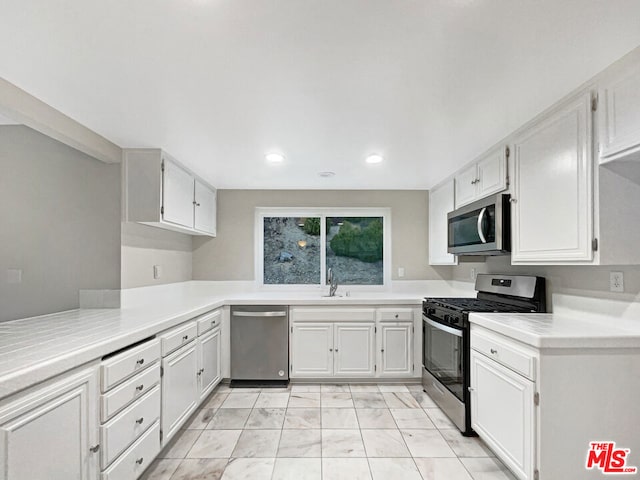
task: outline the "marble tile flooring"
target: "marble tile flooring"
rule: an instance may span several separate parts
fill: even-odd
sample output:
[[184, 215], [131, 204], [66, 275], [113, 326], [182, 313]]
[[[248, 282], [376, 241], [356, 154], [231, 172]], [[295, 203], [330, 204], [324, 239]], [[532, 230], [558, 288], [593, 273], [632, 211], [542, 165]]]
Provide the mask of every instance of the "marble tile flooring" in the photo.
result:
[[145, 474], [144, 480], [332, 480], [511, 480], [515, 479], [478, 438], [464, 438], [419, 385], [294, 385], [286, 389], [231, 389], [223, 384], [217, 388]]

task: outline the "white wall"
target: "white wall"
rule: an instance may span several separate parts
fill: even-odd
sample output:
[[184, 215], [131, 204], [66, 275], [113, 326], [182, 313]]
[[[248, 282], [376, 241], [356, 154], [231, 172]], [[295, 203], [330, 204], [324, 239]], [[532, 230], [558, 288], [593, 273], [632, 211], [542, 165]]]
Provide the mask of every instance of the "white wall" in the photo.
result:
[[[0, 269], [0, 321], [78, 308], [79, 304], [78, 289], [120, 289], [120, 165], [105, 164], [25, 126], [1, 126], [0, 131]], [[7, 269], [22, 269], [22, 284], [8, 283]]]
[[[122, 268], [122, 288], [129, 288], [186, 281], [192, 280], [192, 253], [193, 245], [191, 236], [154, 227], [126, 221], [122, 226], [122, 244], [121, 248]], [[159, 265], [161, 269], [161, 277], [154, 280], [153, 272], [154, 265]]]
[[450, 267], [433, 268], [428, 265], [428, 191], [358, 190], [340, 190], [336, 191], [320, 190], [218, 190], [218, 234], [217, 238], [195, 237], [193, 256], [193, 280], [254, 280], [254, 227], [256, 207], [390, 207], [392, 230], [392, 279], [398, 279], [397, 272], [398, 267], [405, 267], [405, 280], [415, 280], [449, 278], [451, 274]]

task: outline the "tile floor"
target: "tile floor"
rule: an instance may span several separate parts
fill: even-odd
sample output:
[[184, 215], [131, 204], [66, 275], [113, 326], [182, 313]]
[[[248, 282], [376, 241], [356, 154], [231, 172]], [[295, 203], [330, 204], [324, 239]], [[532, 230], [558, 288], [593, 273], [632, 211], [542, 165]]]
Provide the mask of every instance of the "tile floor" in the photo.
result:
[[335, 480], [511, 480], [515, 479], [478, 438], [464, 438], [419, 385], [294, 385], [286, 389], [233, 389], [220, 385], [145, 474], [144, 480]]

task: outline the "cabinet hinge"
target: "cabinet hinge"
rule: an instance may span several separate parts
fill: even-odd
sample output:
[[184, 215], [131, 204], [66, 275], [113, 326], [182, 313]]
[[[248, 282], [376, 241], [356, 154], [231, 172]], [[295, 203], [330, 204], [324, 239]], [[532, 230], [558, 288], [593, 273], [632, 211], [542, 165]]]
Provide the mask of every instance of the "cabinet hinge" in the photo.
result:
[[374, 333], [377, 333], [377, 327], [374, 327]]
[[539, 471], [540, 470], [536, 469], [534, 471], [533, 479], [535, 480], [539, 480]]
[[415, 371], [415, 363], [413, 363], [412, 366], [412, 371]]
[[164, 431], [160, 430], [160, 440], [162, 443], [163, 436], [163, 432]]
[[161, 206], [160, 212], [162, 216], [163, 214], [164, 216], [164, 206]]
[[374, 371], [377, 371], [377, 365], [374, 365]]
[[292, 363], [290, 366], [290, 372], [292, 372]]
[[164, 172], [165, 170], [165, 164], [163, 160], [161, 163], [161, 171]]
[[599, 98], [598, 93], [595, 93], [592, 98], [591, 101], [591, 108], [593, 112], [595, 112], [597, 111]]
[[592, 241], [592, 249], [593, 251], [597, 251], [598, 249], [598, 239], [596, 238], [595, 237]]
[[511, 147], [507, 146], [505, 148], [505, 155], [508, 160], [510, 156], [510, 148]]
[[534, 395], [534, 404], [535, 406], [539, 406], [540, 398], [539, 392], [535, 392]]
[[163, 377], [164, 373], [164, 368], [162, 365], [160, 368], [160, 376]]
[[412, 326], [412, 333], [415, 333], [415, 326]]
[[291, 325], [291, 330], [290, 330], [292, 334], [293, 332], [293, 328]]

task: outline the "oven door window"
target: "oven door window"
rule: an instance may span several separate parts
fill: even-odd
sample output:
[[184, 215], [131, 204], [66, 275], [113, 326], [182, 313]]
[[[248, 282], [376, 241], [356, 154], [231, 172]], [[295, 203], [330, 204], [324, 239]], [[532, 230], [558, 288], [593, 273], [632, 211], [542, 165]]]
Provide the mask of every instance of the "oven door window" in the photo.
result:
[[456, 247], [495, 242], [495, 205], [491, 205], [487, 207], [454, 217], [448, 220], [448, 227], [449, 231], [448, 235], [449, 243], [449, 247]]
[[423, 322], [424, 334], [424, 367], [461, 401], [464, 401], [463, 386], [464, 377], [463, 372], [463, 337], [452, 334], [437, 327], [425, 321]]

